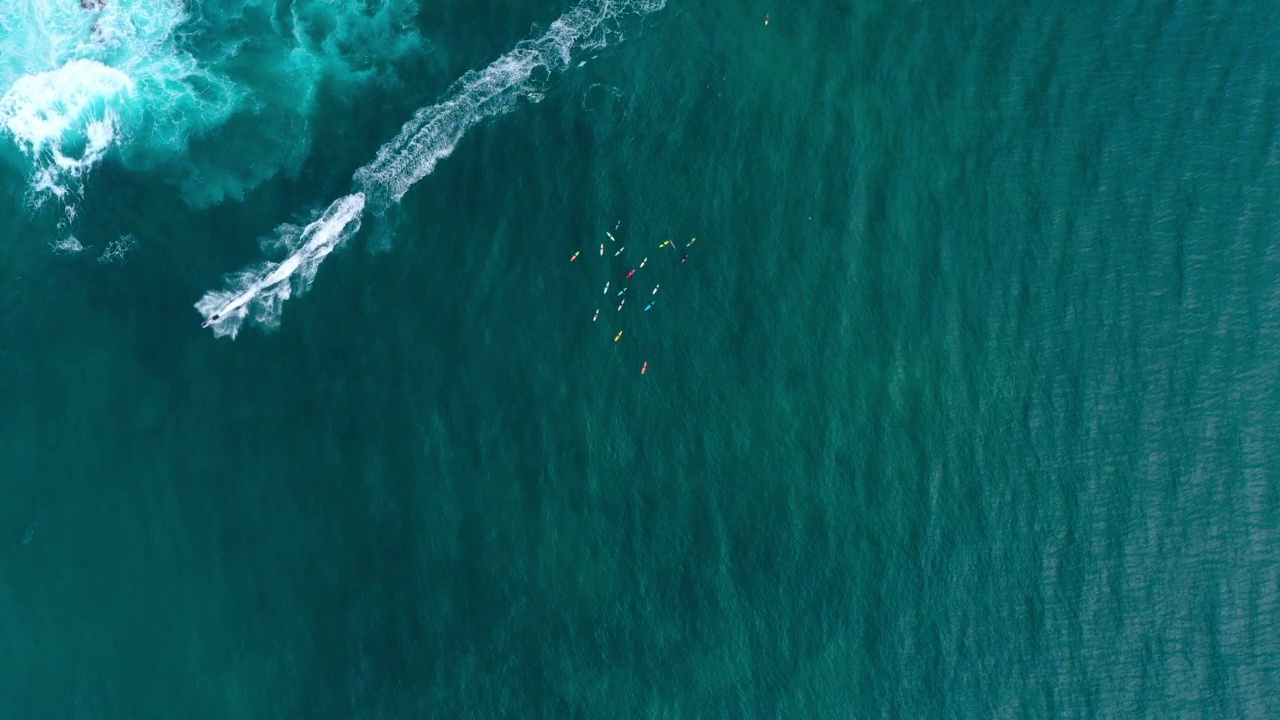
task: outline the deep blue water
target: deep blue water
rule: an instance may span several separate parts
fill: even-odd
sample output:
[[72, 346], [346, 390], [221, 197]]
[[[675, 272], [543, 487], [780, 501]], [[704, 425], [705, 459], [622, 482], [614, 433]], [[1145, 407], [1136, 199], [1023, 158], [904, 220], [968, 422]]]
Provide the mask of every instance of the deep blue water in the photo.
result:
[[68, 0], [22, 0], [0, 11], [0, 653], [0, 718], [424, 718], [506, 717], [1265, 718], [1280, 716], [1280, 390], [1280, 258], [1277, 235], [1280, 9], [1266, 3], [814, 2], [780, 8], [729, 3], [190, 2], [111, 0], [99, 11]]

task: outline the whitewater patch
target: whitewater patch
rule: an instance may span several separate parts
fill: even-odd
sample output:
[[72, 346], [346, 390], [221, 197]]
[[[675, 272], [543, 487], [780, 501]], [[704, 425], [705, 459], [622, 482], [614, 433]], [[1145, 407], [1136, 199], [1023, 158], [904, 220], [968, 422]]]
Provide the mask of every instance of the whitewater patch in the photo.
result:
[[0, 3], [0, 160], [8, 161], [27, 178], [27, 204], [32, 210], [53, 201], [65, 210], [58, 234], [71, 237], [78, 204], [96, 167], [109, 161], [173, 184], [190, 206], [203, 207], [242, 197], [246, 191], [275, 176], [295, 172], [309, 154], [313, 123], [333, 115], [337, 104], [365, 85], [396, 86], [399, 68], [419, 67], [428, 45], [415, 25], [417, 0], [202, 0], [5, 0]]
[[[374, 159], [354, 173], [354, 193], [336, 200], [316, 223], [343, 239], [355, 232], [366, 201], [378, 211], [399, 202], [411, 187], [432, 172], [439, 161], [449, 156], [468, 130], [485, 119], [511, 111], [521, 99], [538, 103], [548, 82], [568, 67], [575, 55], [607, 46], [609, 38], [620, 36], [614, 22], [624, 15], [644, 15], [662, 8], [666, 0], [588, 0], [575, 6], [552, 23], [542, 35], [524, 40], [481, 71], [469, 71], [451, 85], [438, 102], [418, 110], [395, 137], [379, 149]], [[336, 246], [336, 242], [316, 257], [303, 252], [304, 258], [291, 265], [293, 254], [281, 264], [265, 264], [240, 271], [226, 278], [226, 289], [207, 292], [195, 305], [217, 336], [235, 336], [244, 320], [251, 319], [268, 328], [277, 326], [282, 302], [289, 298], [294, 285], [309, 286], [321, 261]], [[293, 272], [299, 272], [299, 282], [288, 282]], [[276, 231], [288, 235], [286, 225]]]
[[79, 180], [91, 168], [100, 162], [117, 137], [119, 125], [117, 105], [135, 91], [135, 83], [127, 74], [93, 60], [80, 59], [69, 63], [55, 70], [21, 77], [0, 99], [0, 124], [35, 168], [31, 189], [36, 203], [51, 195], [61, 198], [69, 191], [70, 181]]
[[54, 197], [67, 204], [67, 219], [75, 218], [72, 196], [82, 193], [84, 177], [110, 153], [128, 139], [139, 117], [140, 103], [158, 86], [174, 92], [173, 77], [152, 78], [156, 58], [178, 53], [171, 40], [175, 29], [186, 17], [183, 3], [178, 0], [116, 0], [105, 4], [82, 6], [80, 2], [49, 2], [45, 0], [13, 0], [0, 5], [0, 135], [7, 136], [30, 166], [29, 205], [37, 206]]

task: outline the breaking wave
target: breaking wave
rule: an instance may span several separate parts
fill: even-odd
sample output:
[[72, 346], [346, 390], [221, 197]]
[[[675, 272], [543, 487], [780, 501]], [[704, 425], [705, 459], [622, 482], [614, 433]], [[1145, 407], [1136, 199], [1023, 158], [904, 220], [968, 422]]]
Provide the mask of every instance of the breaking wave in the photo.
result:
[[396, 64], [422, 56], [425, 44], [415, 24], [417, 0], [388, 0], [373, 7], [365, 0], [204, 0], [8, 0], [0, 5], [0, 155], [28, 175], [28, 204], [34, 208], [55, 199], [67, 207], [69, 220], [94, 168], [110, 158], [135, 171], [154, 172], [177, 186], [187, 202], [200, 207], [235, 198], [275, 175], [297, 171], [310, 149], [310, 124], [334, 108], [324, 106], [326, 87], [337, 97], [362, 84], [398, 82]]

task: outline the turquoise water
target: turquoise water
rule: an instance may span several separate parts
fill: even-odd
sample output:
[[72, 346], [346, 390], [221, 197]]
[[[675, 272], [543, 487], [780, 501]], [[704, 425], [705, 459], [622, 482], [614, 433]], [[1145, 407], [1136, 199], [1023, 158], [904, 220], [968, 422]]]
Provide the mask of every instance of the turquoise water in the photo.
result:
[[[877, 717], [1271, 718], [1280, 715], [1280, 463], [1274, 428], [1280, 427], [1280, 255], [1275, 248], [1280, 7], [1218, 3], [808, 3], [786, 8], [723, 3], [192, 3], [110, 0], [104, 11], [26, 0], [0, 11], [0, 478], [0, 718]], [[94, 43], [96, 18], [113, 16], [119, 39]], [[200, 320], [234, 305], [207, 330]]]

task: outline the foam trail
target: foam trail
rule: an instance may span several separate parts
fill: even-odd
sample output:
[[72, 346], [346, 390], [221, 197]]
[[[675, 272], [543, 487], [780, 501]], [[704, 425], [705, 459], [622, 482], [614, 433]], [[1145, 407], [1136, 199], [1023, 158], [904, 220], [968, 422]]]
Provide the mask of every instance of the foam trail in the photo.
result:
[[235, 337], [241, 325], [251, 312], [255, 321], [269, 327], [277, 325], [281, 303], [295, 291], [301, 294], [309, 287], [321, 262], [340, 243], [358, 230], [365, 203], [365, 195], [358, 192], [335, 200], [316, 221], [309, 224], [292, 238], [288, 226], [282, 226], [282, 241], [294, 249], [281, 263], [268, 263], [241, 271], [234, 278], [233, 286], [239, 286], [240, 290], [210, 291], [195, 306], [206, 318], [215, 335]]
[[231, 289], [206, 293], [195, 306], [207, 318], [218, 316], [210, 325], [217, 336], [234, 336], [251, 308], [256, 311], [253, 319], [269, 327], [277, 323], [281, 303], [290, 296], [290, 284], [285, 282], [300, 267], [305, 267], [304, 284], [309, 284], [322, 260], [342, 238], [355, 232], [366, 201], [380, 209], [399, 202], [409, 188], [432, 172], [439, 160], [449, 156], [467, 131], [482, 120], [509, 112], [520, 98], [541, 101], [541, 90], [551, 78], [569, 66], [574, 53], [605, 47], [611, 32], [609, 22], [624, 14], [644, 15], [662, 8], [666, 0], [585, 0], [554, 21], [543, 35], [522, 41], [481, 71], [471, 71], [459, 78], [436, 104], [418, 110], [395, 137], [379, 149], [374, 159], [356, 171], [353, 179], [358, 191], [334, 202], [321, 219], [308, 226], [303, 235], [313, 230], [335, 240], [322, 246], [323, 252], [307, 252], [315, 238], [278, 265], [269, 264], [241, 271], [228, 279]]
[[433, 171], [438, 161], [450, 155], [467, 130], [485, 118], [507, 113], [521, 97], [536, 101], [541, 99], [540, 91], [550, 77], [569, 66], [573, 53], [603, 47], [607, 44], [608, 22], [625, 13], [646, 14], [662, 7], [665, 0], [646, 0], [639, 2], [602, 1], [579, 3], [555, 21], [542, 36], [522, 41], [483, 70], [467, 72], [447, 90], [442, 100], [417, 112], [396, 137], [379, 149], [376, 158], [356, 172], [355, 180], [375, 202], [399, 201], [411, 186]]

